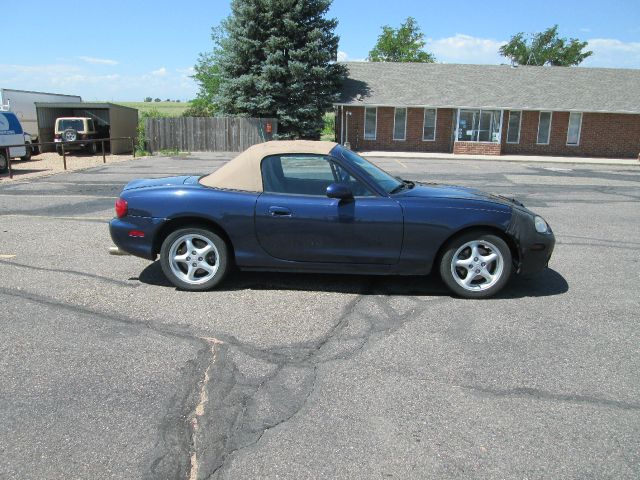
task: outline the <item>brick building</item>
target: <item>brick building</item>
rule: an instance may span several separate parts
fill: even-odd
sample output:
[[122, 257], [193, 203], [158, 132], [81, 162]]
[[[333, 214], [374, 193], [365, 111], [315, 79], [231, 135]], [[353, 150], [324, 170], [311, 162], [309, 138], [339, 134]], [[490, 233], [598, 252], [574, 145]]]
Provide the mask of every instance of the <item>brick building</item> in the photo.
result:
[[337, 141], [350, 144], [352, 149], [363, 151], [384, 150], [484, 154], [522, 154], [625, 158], [637, 158], [640, 153], [640, 70], [572, 67], [552, 67], [395, 63], [348, 62], [349, 77], [343, 87], [339, 102], [335, 104]]

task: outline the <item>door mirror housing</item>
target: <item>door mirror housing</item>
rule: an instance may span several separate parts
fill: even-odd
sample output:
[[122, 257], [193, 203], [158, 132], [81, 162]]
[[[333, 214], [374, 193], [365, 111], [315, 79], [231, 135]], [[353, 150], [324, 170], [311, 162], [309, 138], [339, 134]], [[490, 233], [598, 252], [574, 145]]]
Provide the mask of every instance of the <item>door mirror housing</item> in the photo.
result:
[[330, 198], [334, 198], [338, 199], [343, 200], [353, 199], [353, 193], [348, 185], [340, 183], [332, 183], [327, 187], [326, 192], [326, 196]]

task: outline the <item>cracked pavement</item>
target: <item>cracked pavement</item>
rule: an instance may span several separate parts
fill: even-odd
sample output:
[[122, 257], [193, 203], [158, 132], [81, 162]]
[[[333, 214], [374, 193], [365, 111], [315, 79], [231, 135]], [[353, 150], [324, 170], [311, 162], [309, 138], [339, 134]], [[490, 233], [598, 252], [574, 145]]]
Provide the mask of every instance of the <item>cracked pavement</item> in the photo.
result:
[[517, 198], [549, 220], [559, 241], [549, 270], [538, 277], [517, 279], [493, 300], [463, 301], [451, 297], [437, 278], [233, 273], [218, 290], [204, 293], [177, 292], [164, 278], [157, 262], [106, 255], [110, 242], [106, 223], [121, 185], [134, 178], [210, 172], [227, 160], [223, 154], [194, 154], [187, 158], [146, 158], [38, 179], [0, 183], [0, 329], [0, 478], [149, 478], [212, 479], [267, 478], [636, 478], [640, 475], [640, 380], [639, 317], [640, 168], [564, 165], [561, 170], [538, 164], [461, 160], [378, 159], [380, 166], [404, 178], [466, 185]]

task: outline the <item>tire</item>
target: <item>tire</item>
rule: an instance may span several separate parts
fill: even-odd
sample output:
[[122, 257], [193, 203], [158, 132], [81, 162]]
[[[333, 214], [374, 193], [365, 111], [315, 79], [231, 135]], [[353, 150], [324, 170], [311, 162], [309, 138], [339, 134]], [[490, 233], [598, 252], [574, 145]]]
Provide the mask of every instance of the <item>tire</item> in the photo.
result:
[[31, 160], [32, 152], [31, 144], [27, 143], [26, 142], [25, 147], [26, 152], [24, 156], [20, 157], [22, 161], [27, 161]]
[[[201, 291], [210, 290], [221, 282], [229, 268], [228, 247], [225, 241], [218, 235], [208, 230], [194, 227], [185, 227], [177, 230], [168, 235], [162, 244], [160, 255], [161, 266], [165, 275], [171, 283], [180, 289], [190, 291]], [[210, 248], [208, 252], [201, 256], [200, 251], [207, 247]], [[191, 250], [186, 247], [188, 243], [193, 246]], [[197, 252], [194, 256], [191, 252]]]
[[512, 272], [512, 256], [509, 247], [503, 239], [497, 236], [486, 232], [479, 231], [465, 234], [455, 238], [448, 244], [440, 262], [440, 275], [446, 286], [454, 293], [463, 298], [475, 299], [491, 297], [497, 293], [507, 284]]
[[87, 150], [90, 154], [95, 155], [97, 152], [97, 144], [94, 142], [92, 142], [87, 148]]
[[0, 173], [4, 173], [8, 171], [8, 162], [5, 156], [5, 153], [0, 153]]
[[59, 156], [63, 156], [63, 152], [61, 147], [56, 147], [56, 150]]
[[75, 129], [71, 128], [67, 128], [62, 134], [62, 137], [63, 141], [73, 142], [77, 140], [78, 140], [78, 133]]

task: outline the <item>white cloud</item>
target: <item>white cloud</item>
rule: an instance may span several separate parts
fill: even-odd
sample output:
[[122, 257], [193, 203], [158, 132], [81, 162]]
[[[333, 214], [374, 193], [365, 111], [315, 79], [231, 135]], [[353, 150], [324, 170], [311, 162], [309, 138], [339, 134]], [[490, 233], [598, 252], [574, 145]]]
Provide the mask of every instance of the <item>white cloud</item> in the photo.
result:
[[368, 61], [364, 58], [351, 58], [347, 52], [342, 51], [338, 51], [337, 54], [337, 61], [340, 62], [361, 62]]
[[79, 56], [78, 58], [84, 62], [91, 64], [108, 65], [113, 66], [118, 65], [119, 62], [115, 60], [98, 58], [94, 57], [84, 56]]
[[170, 71], [164, 67], [152, 73], [136, 74], [115, 73], [107, 75], [97, 74], [90, 68], [66, 64], [32, 65], [0, 64], [0, 72], [2, 72], [2, 87], [29, 90], [81, 95], [84, 100], [92, 100], [139, 101], [147, 96], [187, 100], [195, 97], [197, 87], [194, 81], [185, 73], [180, 72], [189, 70]]
[[640, 68], [640, 42], [625, 42], [615, 39], [592, 39], [588, 40], [588, 49], [594, 51], [593, 55], [585, 60], [582, 64], [583, 66], [596, 67], [629, 68]]
[[167, 69], [164, 67], [162, 67], [158, 69], [151, 72], [151, 75], [161, 77], [165, 77], [167, 74]]
[[[507, 42], [493, 39], [481, 38], [459, 33], [451, 37], [436, 39], [428, 39], [426, 48], [435, 55], [438, 62], [449, 63], [461, 63], [494, 64], [508, 63], [508, 59], [501, 56], [498, 52], [499, 48]], [[592, 67], [633, 68], [640, 68], [640, 42], [625, 42], [615, 39], [604, 39], [600, 38], [588, 40], [588, 48], [595, 53], [583, 62], [581, 66]]]
[[591, 32], [591, 28], [583, 27], [579, 29], [582, 32], [588, 33]]
[[494, 39], [490, 39], [475, 37], [469, 35], [457, 33], [456, 35], [438, 39], [428, 39], [426, 47], [427, 51], [433, 53], [438, 62], [447, 63], [495, 64], [506, 63], [505, 58], [500, 55], [498, 49], [507, 41], [499, 41]]

